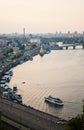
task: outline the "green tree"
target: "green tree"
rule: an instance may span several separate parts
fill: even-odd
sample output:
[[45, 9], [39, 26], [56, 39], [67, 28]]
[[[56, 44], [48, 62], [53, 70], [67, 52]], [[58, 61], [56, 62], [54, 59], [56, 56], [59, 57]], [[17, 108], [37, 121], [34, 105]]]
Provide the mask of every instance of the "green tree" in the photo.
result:
[[83, 102], [83, 113], [79, 115], [78, 115], [74, 118], [70, 119], [65, 125], [65, 127], [64, 125], [65, 130], [84, 130], [84, 100]]

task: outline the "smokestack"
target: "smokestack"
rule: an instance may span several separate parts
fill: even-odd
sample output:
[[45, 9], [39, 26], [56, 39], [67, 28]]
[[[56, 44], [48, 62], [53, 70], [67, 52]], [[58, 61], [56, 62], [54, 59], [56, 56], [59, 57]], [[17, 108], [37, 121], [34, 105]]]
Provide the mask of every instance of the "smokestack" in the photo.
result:
[[23, 28], [23, 35], [25, 38], [25, 28]]

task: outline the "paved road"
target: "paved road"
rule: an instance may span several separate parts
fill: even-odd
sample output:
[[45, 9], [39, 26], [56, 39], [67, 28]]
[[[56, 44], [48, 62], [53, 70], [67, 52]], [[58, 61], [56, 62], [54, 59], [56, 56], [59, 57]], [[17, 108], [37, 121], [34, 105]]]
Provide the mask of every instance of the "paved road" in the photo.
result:
[[59, 121], [59, 118], [52, 116], [43, 112], [41, 112], [30, 107], [22, 105], [15, 103], [9, 101], [4, 99], [0, 99], [0, 110], [4, 116], [5, 115], [8, 118], [16, 122], [21, 124], [27, 128], [31, 128], [35, 130], [63, 130], [63, 126], [56, 123]]

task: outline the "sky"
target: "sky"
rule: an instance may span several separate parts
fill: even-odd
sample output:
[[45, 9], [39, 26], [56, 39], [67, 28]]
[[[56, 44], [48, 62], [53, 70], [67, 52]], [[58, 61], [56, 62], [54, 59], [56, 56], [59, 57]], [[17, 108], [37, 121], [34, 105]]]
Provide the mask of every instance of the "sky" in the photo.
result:
[[71, 31], [72, 32], [76, 31], [80, 32], [84, 31], [84, 0], [0, 0], [0, 33], [13, 33], [17, 32], [18, 33], [23, 33], [23, 29], [25, 26], [26, 33], [48, 33], [63, 32]]

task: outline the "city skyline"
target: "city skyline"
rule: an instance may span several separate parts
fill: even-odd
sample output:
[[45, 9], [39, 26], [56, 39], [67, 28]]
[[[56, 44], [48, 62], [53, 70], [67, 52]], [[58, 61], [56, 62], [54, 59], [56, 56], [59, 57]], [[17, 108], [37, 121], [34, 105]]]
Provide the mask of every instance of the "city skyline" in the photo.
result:
[[84, 5], [84, 1], [82, 0], [61, 0], [23, 0], [0, 0], [0, 33], [13, 33], [11, 32], [23, 33], [23, 30], [22, 30], [25, 26], [26, 32], [24, 33], [55, 33], [56, 31], [60, 32], [69, 32], [67, 31], [74, 32], [74, 31], [83, 32], [84, 30], [84, 15], [83, 17], [84, 11], [83, 7]]

